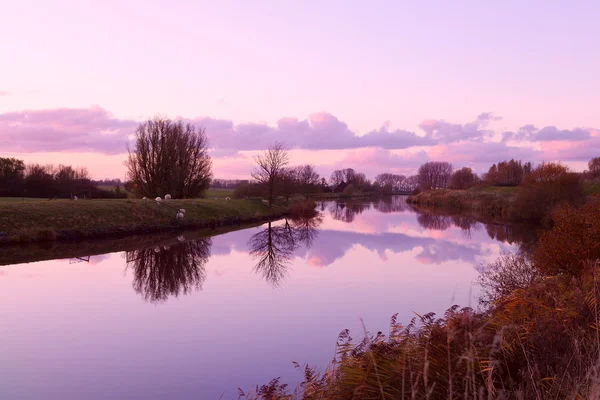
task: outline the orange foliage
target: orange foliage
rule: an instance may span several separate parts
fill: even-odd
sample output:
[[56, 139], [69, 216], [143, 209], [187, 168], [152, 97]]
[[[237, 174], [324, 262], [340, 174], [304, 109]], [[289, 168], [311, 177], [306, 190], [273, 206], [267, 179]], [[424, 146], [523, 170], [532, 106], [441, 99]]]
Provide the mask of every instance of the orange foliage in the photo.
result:
[[600, 197], [594, 197], [585, 205], [578, 209], [567, 206], [562, 207], [553, 214], [554, 228], [541, 234], [539, 244], [534, 254], [534, 260], [536, 267], [546, 274], [555, 274], [562, 273], [577, 274], [582, 270], [582, 261], [600, 259]]

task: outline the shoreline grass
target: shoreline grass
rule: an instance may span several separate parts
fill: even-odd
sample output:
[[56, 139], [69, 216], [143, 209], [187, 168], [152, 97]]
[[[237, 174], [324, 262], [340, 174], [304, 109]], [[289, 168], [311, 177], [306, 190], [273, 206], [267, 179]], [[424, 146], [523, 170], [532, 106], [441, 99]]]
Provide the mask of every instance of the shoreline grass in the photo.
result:
[[[232, 200], [216, 199], [170, 200], [159, 204], [152, 200], [124, 199], [96, 199], [75, 201], [67, 200], [51, 200], [8, 202], [0, 202], [0, 243], [9, 243], [85, 239], [188, 229], [198, 229], [257, 222], [280, 217], [288, 213], [290, 207], [279, 203], [270, 208], [259, 200]], [[183, 220], [176, 220], [177, 209], [183, 208], [187, 211]]]

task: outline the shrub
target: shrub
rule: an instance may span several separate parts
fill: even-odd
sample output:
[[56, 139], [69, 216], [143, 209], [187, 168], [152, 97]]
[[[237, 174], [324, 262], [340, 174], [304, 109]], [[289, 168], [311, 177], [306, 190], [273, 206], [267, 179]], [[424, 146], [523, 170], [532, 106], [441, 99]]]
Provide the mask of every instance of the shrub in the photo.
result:
[[596, 196], [580, 209], [576, 209], [568, 205], [560, 208], [552, 216], [554, 223], [554, 228], [541, 234], [538, 246], [535, 251], [534, 258], [537, 267], [545, 273], [550, 274], [566, 273], [574, 275], [580, 274], [584, 261], [600, 259], [600, 197]]
[[548, 216], [557, 206], [564, 204], [569, 204], [575, 206], [579, 205], [583, 202], [585, 198], [580, 178], [577, 174], [570, 172], [567, 167], [560, 164], [550, 163], [544, 163], [534, 169], [527, 177], [521, 189], [518, 193], [514, 206], [514, 212], [522, 218], [532, 220], [542, 220]]

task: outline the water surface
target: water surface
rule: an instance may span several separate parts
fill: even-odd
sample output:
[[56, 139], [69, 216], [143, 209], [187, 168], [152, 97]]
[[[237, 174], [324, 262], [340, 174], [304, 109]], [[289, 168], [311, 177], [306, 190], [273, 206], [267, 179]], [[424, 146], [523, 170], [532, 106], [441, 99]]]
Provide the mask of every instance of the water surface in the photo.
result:
[[509, 226], [480, 224], [469, 218], [418, 213], [407, 207], [402, 197], [372, 202], [330, 202], [319, 205], [320, 217], [310, 220], [280, 221], [199, 240], [186, 241], [185, 234], [165, 245], [87, 257], [0, 266], [0, 397], [10, 399], [57, 398], [116, 399], [135, 398], [158, 399], [170, 398], [237, 399], [237, 387], [247, 389], [276, 377], [293, 384], [301, 378], [291, 361], [325, 367], [334, 355], [336, 336], [347, 327], [355, 339], [363, 336], [361, 317], [370, 331], [387, 331], [390, 317], [397, 312], [399, 321], [407, 322], [418, 313], [435, 312], [440, 314], [453, 304], [477, 306], [475, 281], [481, 264], [493, 260], [503, 251], [514, 251], [514, 236]]

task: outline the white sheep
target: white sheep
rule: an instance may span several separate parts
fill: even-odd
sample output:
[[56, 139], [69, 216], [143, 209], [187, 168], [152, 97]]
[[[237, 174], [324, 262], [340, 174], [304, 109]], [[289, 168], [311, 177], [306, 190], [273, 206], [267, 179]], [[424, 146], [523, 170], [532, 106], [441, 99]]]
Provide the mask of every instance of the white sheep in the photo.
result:
[[182, 213], [185, 215], [186, 211], [185, 209], [179, 209], [180, 210], [177, 212]]
[[162, 200], [160, 196], [158, 197], [157, 198], [156, 196], [155, 201], [158, 203], [162, 202]]
[[261, 202], [268, 205], [269, 204], [268, 200], [263, 200], [265, 199], [261, 200]]
[[179, 211], [176, 215], [176, 219], [180, 220], [183, 219], [184, 215], [185, 214]]
[[77, 196], [73, 196], [73, 200], [78, 200], [78, 197]]
[[231, 200], [230, 197], [226, 197], [225, 200], [227, 201]]
[[171, 199], [171, 195], [170, 194], [166, 194], [164, 197], [165, 200], [169, 200]]
[[147, 197], [143, 197], [142, 200], [147, 200]]
[[164, 251], [165, 250], [169, 250], [170, 246], [165, 246], [167, 245], [163, 246]]
[[156, 246], [158, 247], [156, 247], [153, 249], [155, 253], [159, 253], [160, 251], [160, 247]]
[[177, 239], [179, 242], [183, 242], [185, 239], [183, 235], [179, 235], [178, 237], [177, 235]]

